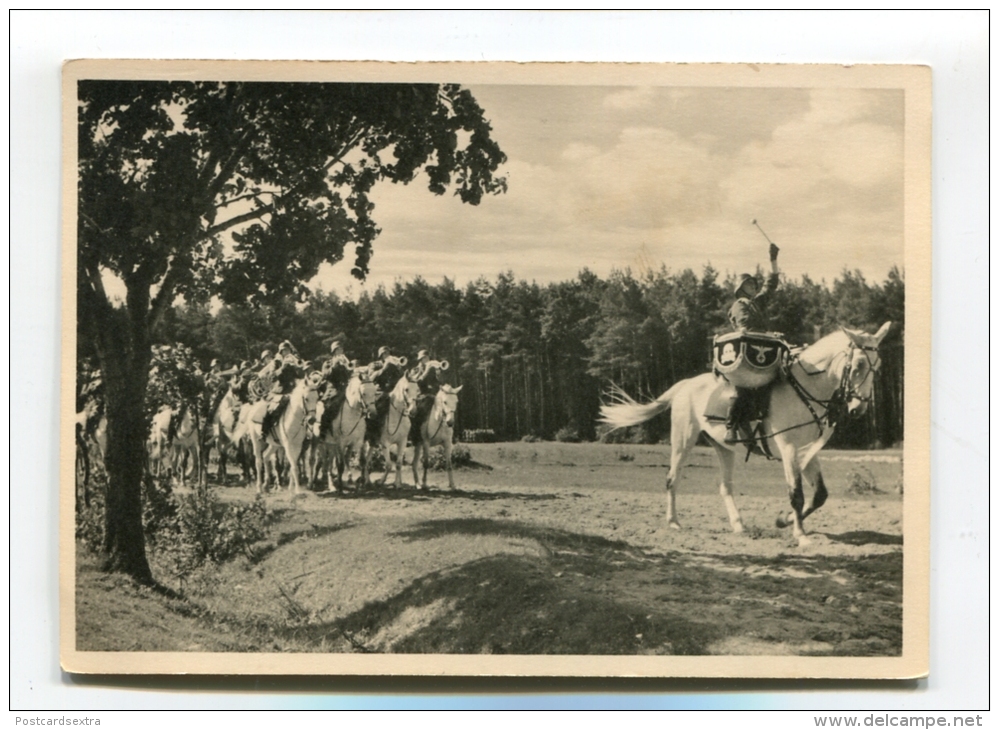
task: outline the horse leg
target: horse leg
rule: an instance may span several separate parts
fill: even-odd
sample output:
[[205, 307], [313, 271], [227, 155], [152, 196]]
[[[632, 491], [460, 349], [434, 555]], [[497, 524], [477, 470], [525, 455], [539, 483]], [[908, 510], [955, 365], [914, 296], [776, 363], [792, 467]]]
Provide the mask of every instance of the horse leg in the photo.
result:
[[676, 517], [675, 495], [682, 468], [692, 447], [695, 443], [699, 431], [693, 419], [684, 421], [682, 417], [684, 410], [674, 403], [671, 430], [671, 451], [670, 468], [667, 476], [666, 485], [667, 501], [666, 518], [668, 528], [677, 530], [682, 529]]
[[[406, 444], [405, 440], [396, 442], [395, 455], [395, 485], [397, 489], [404, 486], [403, 482], [402, 471]], [[390, 444], [387, 451], [391, 453], [392, 449]]]
[[713, 443], [721, 467], [722, 479], [720, 486], [720, 493], [724, 502], [732, 529], [734, 533], [743, 533], [744, 525], [733, 498], [732, 490], [735, 455], [733, 451], [719, 444]]
[[421, 449], [421, 444], [417, 443], [414, 446], [414, 450], [412, 467], [414, 479], [414, 485], [418, 490], [420, 487], [420, 482], [418, 466], [419, 465]]
[[803, 471], [806, 478], [814, 487], [814, 492], [810, 505], [803, 513], [801, 519], [803, 520], [823, 505], [828, 497], [828, 493], [822, 475], [820, 466], [817, 458], [813, 457]]
[[[797, 450], [793, 444], [779, 444], [780, 437], [776, 437], [781, 454], [792, 512], [788, 516], [791, 520], [794, 536], [798, 541], [800, 548], [811, 544], [805, 533], [802, 522], [802, 513], [804, 505], [804, 495], [802, 481], [802, 474], [797, 457]], [[787, 527], [782, 514], [777, 521], [777, 527]]]
[[444, 443], [444, 455], [447, 471], [449, 485], [449, 489], [455, 490], [455, 486], [451, 461], [452, 443], [449, 437]]

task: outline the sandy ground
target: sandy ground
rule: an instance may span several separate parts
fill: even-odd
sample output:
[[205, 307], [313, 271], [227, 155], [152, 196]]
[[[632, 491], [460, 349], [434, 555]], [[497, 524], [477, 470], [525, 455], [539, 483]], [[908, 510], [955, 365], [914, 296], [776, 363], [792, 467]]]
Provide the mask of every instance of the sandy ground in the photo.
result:
[[[780, 466], [757, 459], [739, 469], [736, 497], [747, 531], [733, 535], [718, 490], [712, 452], [698, 449], [677, 496], [682, 531], [666, 529], [662, 483], [667, 455], [663, 447], [543, 444], [474, 445], [473, 458], [492, 467], [457, 471], [458, 490], [448, 491], [444, 474], [431, 474], [431, 490], [393, 489], [342, 494], [270, 495], [267, 502], [276, 517], [269, 542], [255, 560], [244, 558], [205, 570], [181, 584], [157, 576], [183, 595], [169, 600], [134, 589], [82, 565], [78, 582], [78, 649], [120, 648], [126, 635], [134, 648], [157, 650], [446, 652], [451, 653], [572, 653], [896, 655], [901, 652], [902, 497], [891, 487], [900, 481], [901, 465], [897, 452], [829, 453], [823, 460], [832, 497], [807, 523], [813, 544], [800, 549], [788, 530], [775, 528], [775, 517], [788, 509]], [[159, 601], [154, 613], [128, 609], [128, 601], [117, 600], [117, 617], [107, 611], [105, 597], [129, 591], [140, 600]], [[224, 500], [250, 500], [250, 489], [220, 489]], [[846, 489], [859, 476], [877, 489], [858, 493]], [[170, 614], [184, 626], [170, 627]]]

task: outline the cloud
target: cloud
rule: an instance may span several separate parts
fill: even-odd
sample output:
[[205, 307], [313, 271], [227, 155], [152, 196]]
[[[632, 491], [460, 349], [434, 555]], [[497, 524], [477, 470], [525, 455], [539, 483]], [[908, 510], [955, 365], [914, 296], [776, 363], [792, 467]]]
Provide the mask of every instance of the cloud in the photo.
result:
[[[698, 90], [683, 90], [682, 100], [700, 111], [696, 123], [680, 129], [646, 111], [625, 113], [626, 105], [649, 102], [651, 90], [628, 89], [573, 105], [577, 127], [554, 117], [548, 124], [507, 125], [517, 150], [501, 171], [509, 180], [509, 191], [470, 207], [449, 194], [434, 197], [420, 176], [408, 186], [380, 184], [372, 191], [373, 217], [383, 232], [376, 241], [370, 287], [420, 275], [432, 282], [448, 276], [462, 282], [512, 269], [517, 276], [542, 282], [573, 277], [584, 265], [604, 276], [612, 269], [662, 263], [672, 269], [700, 268], [708, 261], [724, 273], [740, 273], [766, 261], [766, 242], [749, 222], [755, 217], [782, 247], [781, 266], [789, 275], [833, 279], [844, 266], [859, 267], [876, 279], [902, 260], [902, 100], [887, 92], [844, 89], [814, 90], [791, 99], [754, 90], [752, 94], [699, 94]], [[347, 284], [352, 252], [347, 251], [347, 262], [324, 272], [322, 285], [340, 290]], [[572, 130], [587, 129], [587, 113], [604, 125], [611, 116], [619, 121], [599, 138], [580, 136]], [[496, 97], [497, 115], [519, 118]], [[622, 114], [602, 114], [600, 109], [621, 109]], [[753, 134], [741, 133], [756, 123]], [[558, 101], [558, 89], [547, 90]]]
[[652, 87], [635, 87], [612, 93], [606, 96], [603, 101], [603, 106], [606, 108], [625, 111], [630, 111], [643, 108], [649, 106], [652, 102], [655, 96], [656, 90]]

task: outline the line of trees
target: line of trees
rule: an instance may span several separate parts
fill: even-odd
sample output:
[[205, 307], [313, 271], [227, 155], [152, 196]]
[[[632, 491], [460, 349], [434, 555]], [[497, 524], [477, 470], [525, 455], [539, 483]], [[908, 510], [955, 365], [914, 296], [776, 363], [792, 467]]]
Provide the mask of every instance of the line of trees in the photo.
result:
[[[155, 338], [162, 342], [185, 342], [204, 363], [216, 356], [227, 364], [256, 358], [266, 348], [289, 338], [307, 359], [323, 356], [332, 337], [345, 334], [349, 356], [367, 363], [382, 344], [409, 356], [423, 348], [452, 364], [445, 378], [463, 386], [458, 428], [493, 430], [498, 439], [513, 440], [525, 437], [594, 439], [601, 396], [612, 381], [637, 396], [654, 397], [678, 380], [702, 373], [709, 367], [711, 337], [727, 330], [727, 309], [734, 296], [735, 278], [723, 278], [709, 265], [698, 275], [690, 269], [672, 273], [665, 268], [639, 276], [621, 270], [604, 279], [584, 269], [575, 279], [541, 286], [504, 273], [493, 280], [481, 278], [460, 289], [450, 279], [434, 286], [420, 278], [350, 300], [326, 292], [315, 295], [303, 305], [290, 299], [270, 306], [224, 306], [213, 313], [206, 305], [182, 306], [167, 312]], [[876, 402], [865, 420], [842, 425], [832, 445], [861, 448], [891, 445], [902, 440], [904, 296], [904, 275], [894, 267], [882, 283], [870, 283], [858, 272], [845, 271], [832, 283], [785, 279], [767, 306], [773, 327], [794, 344], [807, 344], [843, 326], [873, 331], [888, 319], [896, 323], [882, 347], [882, 368], [876, 383]], [[654, 440], [666, 435], [665, 419], [639, 437]]]

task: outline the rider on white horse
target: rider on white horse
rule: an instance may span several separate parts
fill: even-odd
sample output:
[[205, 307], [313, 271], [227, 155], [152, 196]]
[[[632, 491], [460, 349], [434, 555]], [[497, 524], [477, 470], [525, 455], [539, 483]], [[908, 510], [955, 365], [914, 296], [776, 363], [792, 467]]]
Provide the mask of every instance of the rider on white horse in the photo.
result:
[[283, 341], [278, 349], [278, 356], [272, 361], [270, 374], [272, 383], [269, 396], [267, 409], [263, 422], [263, 433], [268, 433], [283, 409], [287, 405], [288, 397], [297, 383], [304, 375], [305, 368], [296, 351], [289, 341]]
[[[735, 293], [736, 299], [728, 313], [730, 325], [735, 331], [765, 332], [769, 331], [769, 323], [761, 307], [765, 305], [768, 298], [779, 285], [779, 272], [777, 264], [778, 247], [771, 242], [769, 249], [771, 271], [762, 288], [756, 278], [748, 273], [742, 275], [740, 284]], [[726, 424], [725, 442], [731, 444], [740, 442], [739, 428], [752, 418], [751, 407], [752, 393], [745, 388], [736, 388], [736, 397], [731, 406]]]
[[367, 431], [369, 438], [372, 442], [378, 439], [381, 433], [381, 426], [384, 421], [389, 409], [390, 394], [403, 374], [403, 370], [399, 363], [405, 364], [405, 360], [394, 358], [388, 346], [383, 346], [378, 349], [377, 359], [368, 365], [369, 379], [378, 385], [381, 394], [376, 402], [374, 412], [368, 420]]
[[352, 366], [350, 361], [344, 353], [342, 341], [338, 338], [333, 340], [330, 346], [330, 357], [322, 364], [322, 374], [325, 385], [325, 391], [322, 395], [324, 404], [320, 427], [320, 434], [327, 433], [331, 424], [343, 405], [346, 393], [346, 388], [352, 375]]
[[421, 393], [416, 410], [412, 418], [411, 434], [415, 444], [420, 439], [420, 428], [427, 418], [433, 406], [435, 396], [440, 388], [440, 382], [437, 365], [430, 358], [427, 350], [420, 350], [417, 355], [417, 364], [409, 373], [409, 379], [419, 384]]

